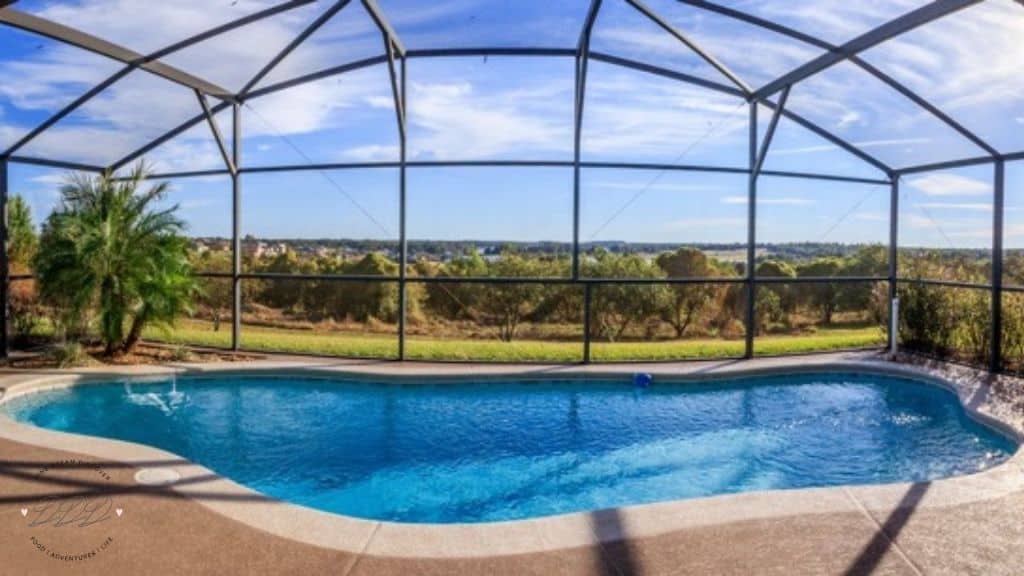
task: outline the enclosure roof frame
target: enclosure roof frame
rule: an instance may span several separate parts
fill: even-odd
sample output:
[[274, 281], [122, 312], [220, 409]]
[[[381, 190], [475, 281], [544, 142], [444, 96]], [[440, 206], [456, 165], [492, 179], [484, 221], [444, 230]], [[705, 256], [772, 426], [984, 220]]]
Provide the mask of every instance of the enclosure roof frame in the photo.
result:
[[[310, 82], [382, 63], [394, 64], [394, 58], [462, 57], [471, 56], [543, 56], [580, 58], [580, 44], [574, 49], [535, 47], [492, 47], [408, 50], [376, 0], [360, 0], [386, 39], [386, 54], [314, 72], [254, 90], [255, 86], [309, 36], [350, 4], [351, 0], [338, 0], [301, 32], [235, 94], [207, 80], [163, 63], [160, 58], [244, 25], [311, 3], [317, 0], [291, 0], [213, 28], [146, 55], [76, 29], [11, 8], [12, 0], [0, 0], [0, 24], [39, 34], [126, 64], [125, 68], [83, 94], [0, 155], [11, 161], [93, 170], [117, 170], [232, 104]], [[889, 180], [900, 174], [1012, 159], [1024, 151], [1004, 154], [912, 90], [860, 58], [859, 54], [919, 27], [977, 4], [982, 0], [936, 0], [875, 27], [838, 46], [816, 36], [706, 0], [676, 0], [682, 4], [729, 17], [822, 49], [826, 52], [754, 90], [705, 49], [639, 0], [619, 0], [628, 4], [699, 55], [730, 81], [728, 85], [610, 54], [586, 49], [586, 58], [707, 88], [768, 106], [774, 110], [777, 105], [769, 98], [781, 90], [787, 90], [843, 61], [850, 61], [895, 90], [985, 152], [984, 156], [895, 168], [789, 108], [782, 106], [777, 115], [794, 121], [884, 173]], [[56, 159], [36, 158], [16, 154], [19, 148], [137, 67], [221, 101], [106, 167], [102, 167]], [[593, 24], [595, 14], [588, 13], [579, 41]], [[577, 101], [586, 98], [584, 93], [576, 95]]]

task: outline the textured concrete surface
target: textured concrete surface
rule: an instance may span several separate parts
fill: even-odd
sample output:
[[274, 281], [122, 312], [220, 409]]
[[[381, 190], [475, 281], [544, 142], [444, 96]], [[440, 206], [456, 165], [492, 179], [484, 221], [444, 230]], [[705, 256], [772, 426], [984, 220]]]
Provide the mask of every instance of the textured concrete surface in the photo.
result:
[[[480, 526], [421, 527], [361, 521], [273, 502], [172, 455], [144, 447], [34, 429], [8, 421], [0, 424], [0, 575], [18, 574], [268, 574], [1023, 574], [1024, 566], [1024, 463], [1021, 452], [1011, 461], [986, 473], [929, 483], [757, 493], [651, 505], [529, 521]], [[1017, 398], [1018, 381], [988, 382], [984, 376], [942, 366], [918, 366], [914, 370], [944, 378], [971, 409], [1019, 431], [1019, 418], [999, 397]], [[327, 363], [318, 364], [324, 369], [419, 376], [474, 374], [470, 366]], [[178, 487], [158, 489], [139, 487], [132, 478], [139, 466], [172, 468], [183, 473]], [[720, 375], [738, 370], [729, 364], [656, 365], [661, 374]], [[0, 382], [0, 392], [16, 392], [20, 385], [44, 377], [66, 380], [67, 372], [7, 374]], [[580, 374], [570, 369], [523, 366], [479, 369], [485, 373]], [[261, 364], [252, 368], [297, 368], [315, 363], [291, 359]], [[636, 366], [583, 370], [586, 375], [629, 373]], [[823, 366], [837, 359], [834, 355], [799, 361], [802, 366]], [[770, 370], [786, 364], [779, 359], [747, 365]], [[121, 375], [153, 372], [151, 367], [118, 370]], [[875, 363], [878, 358], [841, 356], [840, 360]], [[218, 368], [177, 367], [192, 372]]]
[[[139, 489], [131, 480], [135, 469], [89, 457], [0, 440], [0, 574], [244, 574], [534, 574], [538, 575], [725, 574], [1020, 574], [1024, 565], [1024, 493], [951, 507], [918, 509], [913, 505], [926, 488], [920, 487], [905, 497], [902, 508], [854, 513], [825, 513], [742, 521], [683, 529], [656, 536], [617, 540], [623, 519], [604, 511], [595, 520], [609, 541], [596, 540], [589, 546], [527, 554], [474, 558], [403, 558], [371, 554], [350, 554], [276, 537], [260, 529], [228, 519], [195, 502], [168, 491]], [[82, 528], [75, 523], [29, 527], [46, 496], [107, 498], [124, 513]], [[99, 548], [109, 537], [113, 541], [89, 559], [58, 560], [39, 550], [32, 538], [60, 554], [81, 554]]]

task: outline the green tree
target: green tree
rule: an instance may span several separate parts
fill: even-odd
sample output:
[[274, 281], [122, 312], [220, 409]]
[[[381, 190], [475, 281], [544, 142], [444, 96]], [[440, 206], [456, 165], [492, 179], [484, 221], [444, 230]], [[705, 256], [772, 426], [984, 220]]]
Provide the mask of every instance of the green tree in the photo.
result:
[[[796, 309], [796, 296], [792, 286], [782, 283], [765, 283], [758, 287], [759, 299], [761, 291], [771, 291], [778, 297], [778, 306], [784, 315], [791, 313]], [[774, 278], [796, 278], [796, 270], [787, 262], [769, 259], [761, 262], [756, 266], [755, 270], [757, 277]]]
[[[719, 290], [718, 286], [705, 284], [684, 285], [680, 284], [670, 287], [671, 294], [661, 312], [661, 317], [674, 328], [677, 338], [682, 338], [686, 332], [712, 302]], [[718, 275], [718, 268], [701, 250], [685, 247], [672, 252], [660, 254], [655, 263], [671, 278], [710, 278]]]
[[[656, 315], [664, 304], [666, 291], [665, 286], [657, 284], [602, 284], [594, 288], [592, 304], [593, 329], [599, 337], [612, 341], [621, 340], [633, 323], [643, 322]], [[615, 278], [648, 279], [664, 278], [660, 268], [638, 255], [632, 254], [619, 255], [599, 248], [593, 252], [591, 259], [585, 262], [584, 270], [587, 276], [597, 278]]]
[[[486, 296], [479, 299], [479, 307], [487, 322], [498, 327], [499, 337], [502, 341], [509, 342], [513, 340], [520, 325], [526, 317], [534, 312], [540, 303], [543, 290], [541, 285], [532, 283], [500, 283], [488, 287]], [[489, 275], [501, 278], [508, 278], [537, 276], [542, 266], [541, 262], [535, 258], [526, 257], [512, 249], [505, 249], [496, 262], [489, 266]]]
[[[256, 302], [270, 307], [294, 313], [298, 312], [304, 300], [303, 293], [309, 287], [306, 283], [275, 279], [264, 281]], [[293, 274], [304, 272], [304, 265], [295, 252], [290, 249], [286, 249], [265, 261], [260, 263], [260, 272], [280, 274]]]
[[38, 249], [39, 239], [32, 221], [31, 209], [20, 195], [11, 196], [8, 206], [8, 257], [10, 273], [15, 274], [28, 274], [31, 270], [31, 263]]
[[757, 286], [756, 290], [755, 307], [755, 334], [761, 335], [767, 332], [770, 325], [774, 323], [778, 323], [782, 321], [785, 315], [782, 305], [780, 296], [776, 291], [769, 289], [765, 286]]
[[[858, 283], [844, 283], [838, 287], [839, 308], [844, 311], [867, 311], [873, 321], [887, 323], [888, 309], [887, 287], [878, 283]], [[852, 276], [888, 276], [888, 248], [880, 245], [863, 246], [844, 260], [843, 267], [845, 274]]]
[[91, 309], [95, 308], [98, 317], [99, 333], [107, 355], [130, 350], [147, 324], [171, 324], [178, 314], [187, 309], [196, 291], [187, 252], [187, 243], [181, 235], [185, 224], [176, 217], [177, 205], [160, 210], [153, 205], [165, 196], [168, 186], [164, 183], [141, 190], [147, 172], [140, 163], [126, 179], [116, 179], [108, 173], [95, 177], [74, 173], [61, 189], [61, 204], [48, 218], [43, 228], [35, 264], [42, 299], [63, 307], [65, 326], [73, 326], [72, 333], [79, 334]]
[[[327, 281], [321, 284], [331, 284], [340, 299], [332, 315], [337, 318], [349, 318], [362, 322], [374, 318], [388, 322], [398, 322], [398, 283], [334, 283]], [[369, 276], [398, 276], [400, 266], [380, 253], [370, 253], [346, 266], [343, 272], [350, 275]]]
[[[818, 311], [822, 322], [826, 325], [830, 325], [840, 304], [840, 288], [838, 284], [827, 283], [807, 283], [798, 285], [796, 291], [800, 302]], [[797, 271], [798, 276], [806, 278], [822, 278], [839, 276], [842, 272], [844, 267], [843, 261], [835, 257], [822, 257], [798, 266]]]
[[[37, 252], [39, 239], [33, 223], [30, 207], [20, 195], [11, 196], [8, 206], [8, 253], [9, 273], [14, 274], [29, 274], [32, 270], [32, 260]], [[13, 344], [17, 346], [25, 345], [43, 319], [43, 312], [39, 304], [36, 292], [35, 280], [28, 279], [10, 283], [8, 295]]]
[[[202, 278], [198, 280], [200, 288], [197, 303], [201, 312], [212, 321], [214, 331], [219, 331], [225, 316], [230, 316], [233, 302], [233, 292], [232, 281], [227, 278]], [[217, 273], [232, 273], [232, 256], [230, 252], [208, 250], [200, 254], [194, 254], [192, 268], [197, 271]]]
[[[478, 284], [445, 282], [426, 285], [424, 303], [427, 311], [438, 317], [451, 320], [471, 318], [478, 309], [478, 303], [485, 293], [485, 287]], [[459, 278], [460, 277], [480, 277], [488, 275], [488, 264], [475, 248], [469, 246], [465, 253], [452, 259], [437, 271], [436, 276]]]

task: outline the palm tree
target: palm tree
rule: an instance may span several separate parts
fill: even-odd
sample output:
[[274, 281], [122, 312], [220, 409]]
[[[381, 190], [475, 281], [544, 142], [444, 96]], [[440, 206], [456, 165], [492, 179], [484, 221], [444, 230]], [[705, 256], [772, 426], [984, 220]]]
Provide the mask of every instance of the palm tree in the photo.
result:
[[95, 177], [74, 173], [61, 191], [61, 203], [44, 224], [35, 263], [41, 297], [63, 312], [62, 324], [70, 336], [80, 336], [93, 308], [98, 318], [99, 333], [108, 356], [133, 350], [147, 324], [171, 324], [180, 313], [187, 312], [197, 289], [187, 256], [187, 241], [182, 235], [184, 223], [176, 217], [177, 205], [161, 210], [153, 205], [167, 193], [167, 183], [161, 183], [139, 191], [148, 173], [140, 162], [125, 179], [114, 178], [109, 172]]

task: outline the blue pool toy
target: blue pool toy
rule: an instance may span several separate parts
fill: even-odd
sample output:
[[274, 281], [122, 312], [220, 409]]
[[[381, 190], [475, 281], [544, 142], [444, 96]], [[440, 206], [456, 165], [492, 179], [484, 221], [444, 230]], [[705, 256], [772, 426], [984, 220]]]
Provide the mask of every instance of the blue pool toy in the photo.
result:
[[636, 387], [642, 388], [646, 388], [650, 386], [653, 380], [652, 376], [647, 373], [637, 373], [633, 375], [633, 382]]

